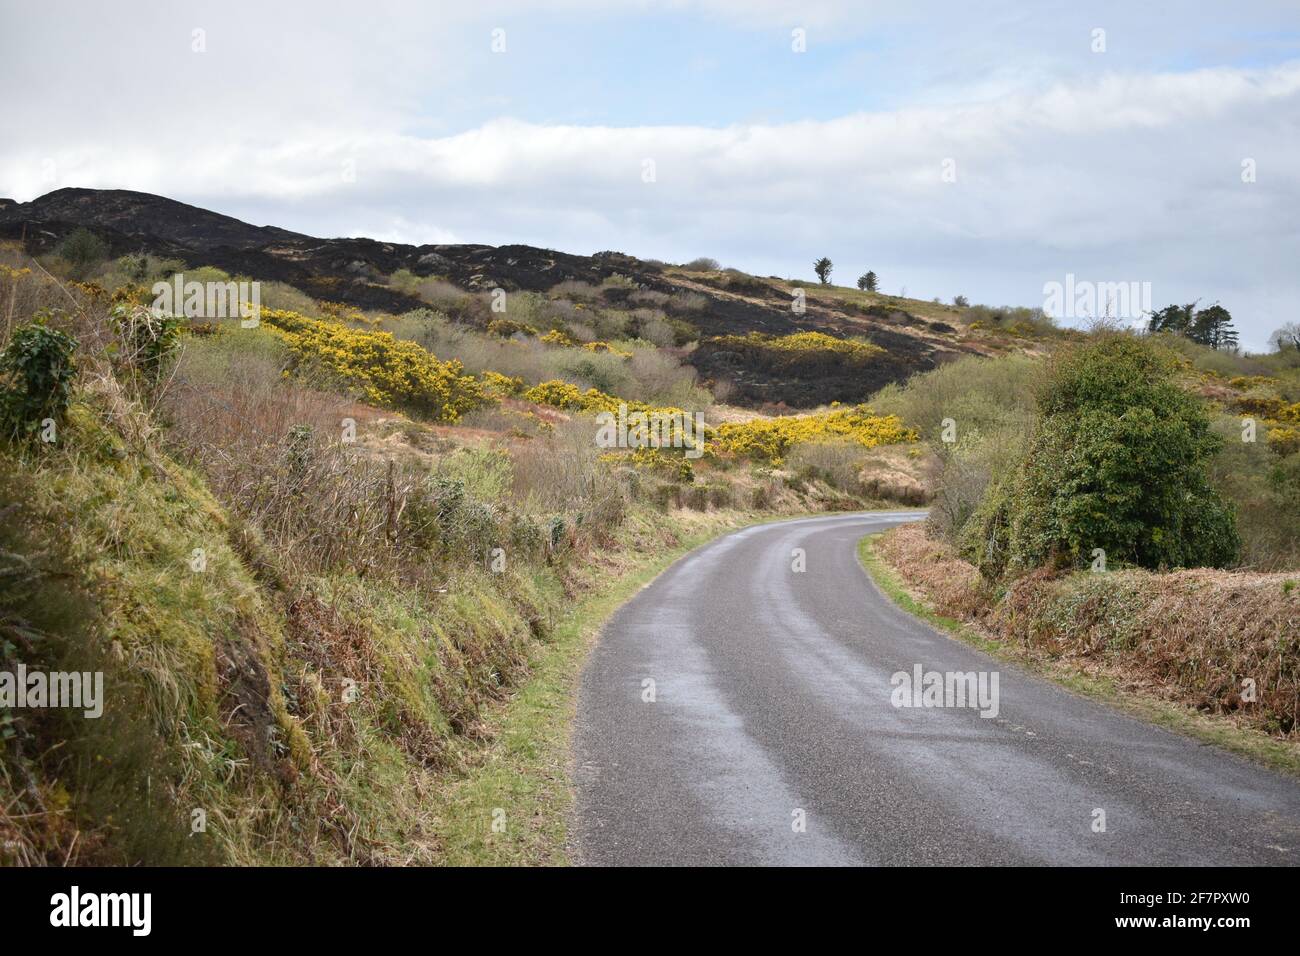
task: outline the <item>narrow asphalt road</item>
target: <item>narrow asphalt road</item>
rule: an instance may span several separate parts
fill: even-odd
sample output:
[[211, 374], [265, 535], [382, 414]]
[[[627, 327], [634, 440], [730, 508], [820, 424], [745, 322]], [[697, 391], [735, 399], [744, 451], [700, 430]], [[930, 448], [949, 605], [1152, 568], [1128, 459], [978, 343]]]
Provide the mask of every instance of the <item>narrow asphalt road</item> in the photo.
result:
[[[753, 527], [716, 540], [679, 561], [611, 618], [582, 675], [575, 744], [577, 859], [588, 864], [1153, 864], [1157, 865], [1300, 864], [1300, 783], [1086, 700], [955, 641], [900, 610], [874, 587], [856, 560], [858, 539], [917, 515], [884, 512], [814, 518]], [[895, 706], [896, 673], [912, 675], [917, 664], [925, 671], [985, 674], [987, 693], [949, 706]], [[997, 716], [992, 716], [992, 673], [998, 673]]]

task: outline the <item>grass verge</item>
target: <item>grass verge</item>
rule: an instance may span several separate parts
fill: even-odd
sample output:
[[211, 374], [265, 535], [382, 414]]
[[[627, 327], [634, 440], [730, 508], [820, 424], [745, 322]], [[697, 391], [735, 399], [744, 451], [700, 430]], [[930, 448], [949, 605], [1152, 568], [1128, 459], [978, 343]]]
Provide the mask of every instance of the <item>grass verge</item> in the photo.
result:
[[441, 801], [439, 836], [447, 865], [566, 865], [571, 864], [568, 825], [573, 799], [569, 770], [571, 738], [576, 711], [578, 682], [582, 665], [604, 622], [627, 600], [685, 554], [727, 532], [756, 524], [799, 518], [807, 515], [758, 516], [744, 511], [696, 515], [671, 548], [630, 555], [615, 575], [602, 577], [602, 583], [577, 602], [530, 664], [531, 675], [525, 686], [490, 719], [495, 731], [493, 741], [476, 754], [466, 776], [447, 787]]
[[1016, 664], [1073, 692], [1109, 705], [1161, 727], [1221, 748], [1292, 776], [1300, 777], [1300, 745], [1277, 740], [1257, 730], [1243, 727], [1203, 714], [1183, 705], [1142, 696], [1119, 686], [1112, 681], [1084, 673], [1065, 662], [1035, 657], [1025, 649], [990, 638], [968, 623], [939, 613], [919, 594], [910, 589], [903, 577], [872, 545], [878, 534], [866, 535], [859, 543], [858, 554], [861, 564], [880, 590], [901, 608], [940, 630], [1001, 660]]

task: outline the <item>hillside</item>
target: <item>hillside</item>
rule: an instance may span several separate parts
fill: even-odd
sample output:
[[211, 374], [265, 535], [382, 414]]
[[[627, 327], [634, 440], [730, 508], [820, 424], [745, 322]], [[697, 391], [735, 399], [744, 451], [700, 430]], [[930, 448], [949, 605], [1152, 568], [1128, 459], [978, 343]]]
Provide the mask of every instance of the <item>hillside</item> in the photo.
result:
[[[105, 242], [110, 256], [145, 253], [191, 267], [212, 266], [236, 276], [283, 283], [309, 296], [372, 311], [400, 314], [432, 304], [419, 290], [420, 281], [438, 281], [483, 297], [494, 289], [538, 293], [559, 301], [581, 302], [570, 290], [594, 287], [599, 303], [628, 310], [651, 308], [682, 324], [677, 344], [699, 343], [686, 358], [707, 382], [724, 382], [728, 400], [739, 405], [807, 408], [833, 401], [860, 402], [877, 389], [965, 354], [990, 354], [1036, 347], [1038, 335], [1024, 323], [981, 324], [968, 310], [841, 287], [746, 275], [730, 270], [691, 271], [611, 251], [584, 256], [519, 245], [407, 245], [356, 238], [319, 239], [269, 226], [258, 226], [162, 197], [139, 192], [66, 188], [25, 203], [0, 207], [0, 238], [22, 240], [30, 255], [48, 255], [79, 227], [91, 230]], [[767, 362], [753, 352], [711, 338], [756, 333], [779, 336], [805, 331], [862, 337], [882, 349], [868, 362]], [[798, 288], [806, 293], [806, 311], [797, 314], [791, 306]], [[394, 284], [395, 274], [414, 281]]]
[[[781, 419], [717, 409], [675, 347], [639, 340], [542, 342], [537, 335], [488, 332], [482, 300], [445, 282], [436, 289], [448, 309], [374, 315], [270, 281], [260, 325], [158, 314], [149, 308], [148, 283], [181, 265], [156, 253], [69, 259], [67, 247], [33, 257], [14, 242], [0, 243], [0, 310], [5, 316], [0, 378], [0, 671], [102, 673], [106, 696], [102, 721], [65, 709], [0, 708], [0, 864], [359, 863], [564, 862], [566, 708], [592, 626], [674, 556], [722, 531], [775, 516], [878, 507], [919, 493], [906, 474], [916, 434], [895, 419], [852, 406]], [[707, 427], [673, 447], [598, 446], [593, 413], [625, 407], [681, 415], [683, 406], [708, 410]], [[623, 313], [593, 303], [595, 284], [565, 314], [614, 332]], [[509, 315], [563, 306], [533, 293], [516, 293]], [[859, 459], [876, 450], [890, 471], [867, 481]], [[211, 282], [226, 274], [197, 259], [185, 268]], [[672, 333], [672, 326], [645, 316], [646, 334]]]
[[[1295, 765], [1295, 569], [1300, 561], [1300, 360], [1293, 349], [1257, 357], [1204, 347], [1180, 336], [1065, 332], [1030, 311], [946, 306], [693, 264], [679, 267], [606, 252], [588, 258], [517, 246], [402, 246], [359, 239], [317, 240], [136, 193], [64, 190], [0, 213], [0, 474], [0, 667], [102, 673], [113, 702], [102, 721], [61, 710], [0, 709], [0, 863], [358, 863], [565, 862], [569, 740], [578, 672], [596, 625], [677, 555], [727, 530], [778, 517], [928, 504], [931, 520], [891, 553], [901, 576], [950, 586], [957, 610], [993, 620], [1008, 645], [1044, 637], [1082, 657], [1105, 650], [1105, 673], [1146, 675], [1137, 691], [1204, 711], [1289, 767]], [[243, 276], [261, 281], [261, 321], [153, 309], [151, 285], [180, 274], [215, 285]], [[1192, 612], [1210, 585], [1221, 618], [1246, 587], [1267, 618], [1242, 656], [1188, 637], [1208, 620]], [[1259, 671], [1262, 707], [1243, 710], [1233, 699], [1242, 660]], [[1189, 684], [1174, 661], [1191, 645], [1216, 658]], [[659, 422], [650, 436], [609, 431], [628, 413]], [[1095, 605], [1093, 630], [1044, 629]], [[1088, 570], [1099, 542], [1116, 574]], [[1049, 382], [1074, 405], [1052, 405]]]

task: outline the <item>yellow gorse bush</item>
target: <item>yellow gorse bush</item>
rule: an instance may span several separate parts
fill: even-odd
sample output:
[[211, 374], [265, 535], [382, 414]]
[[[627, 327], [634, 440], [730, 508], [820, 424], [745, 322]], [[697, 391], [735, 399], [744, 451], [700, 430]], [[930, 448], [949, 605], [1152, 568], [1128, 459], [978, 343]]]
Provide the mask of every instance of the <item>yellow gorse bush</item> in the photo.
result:
[[537, 336], [538, 330], [532, 326], [525, 323], [509, 319], [494, 319], [488, 323], [487, 330], [489, 334], [503, 338], [508, 338], [517, 334], [529, 337]]
[[597, 353], [610, 353], [626, 359], [632, 357], [632, 352], [623, 350], [609, 344], [603, 341], [595, 341], [586, 343], [582, 347], [584, 350]]
[[[665, 453], [684, 452], [687, 445], [695, 442], [697, 437], [682, 431], [682, 423], [689, 415], [683, 409], [669, 406], [653, 406], [644, 402], [619, 398], [594, 388], [583, 390], [577, 386], [561, 380], [549, 380], [524, 391], [521, 397], [528, 401], [565, 410], [596, 413], [605, 412], [617, 415], [621, 404], [629, 415], [639, 413], [654, 417], [665, 423], [660, 434], [665, 443], [659, 450]], [[707, 437], [711, 431], [707, 426], [703, 428], [703, 436]]]
[[824, 353], [834, 353], [856, 359], [868, 359], [884, 352], [882, 348], [876, 345], [855, 340], [839, 338], [822, 332], [809, 331], [794, 333], [782, 336], [772, 336], [757, 332], [752, 332], [746, 335], [728, 335], [715, 337], [709, 341], [719, 345], [809, 356]]
[[[867, 406], [855, 406], [818, 414], [759, 419], [741, 423], [728, 423], [706, 429], [710, 453], [724, 452], [778, 464], [783, 460], [790, 447], [798, 443], [838, 440], [856, 442], [864, 447], [916, 441], [919, 437], [916, 431], [905, 426], [897, 416], [877, 416]], [[657, 413], [662, 415], [683, 414], [682, 409], [652, 406], [641, 402], [623, 400], [593, 388], [583, 390], [568, 382], [552, 379], [524, 391], [522, 397], [529, 401], [562, 409], [593, 412], [617, 412], [620, 402], [631, 412]]]
[[666, 407], [655, 407], [643, 402], [622, 399], [594, 388], [583, 390], [577, 386], [561, 380], [548, 380], [525, 391], [522, 396], [526, 400], [560, 409], [598, 412], [602, 411], [617, 412], [620, 404], [625, 405], [630, 412], [643, 412], [682, 413], [681, 409]]
[[488, 391], [499, 395], [514, 396], [522, 394], [525, 389], [525, 382], [521, 377], [508, 376], [492, 370], [485, 370], [481, 376], [484, 386]]
[[316, 305], [327, 318], [346, 323], [375, 325], [376, 323], [365, 315], [359, 308], [345, 303], [321, 300]]
[[662, 474], [685, 483], [692, 483], [695, 479], [694, 467], [681, 453], [674, 454], [671, 450], [651, 447], [642, 447], [626, 451], [611, 452], [599, 456], [600, 461], [612, 464], [624, 464]]
[[356, 329], [331, 322], [314, 320], [287, 310], [262, 309], [260, 318], [287, 344], [298, 367], [325, 373], [359, 394], [368, 403], [389, 408], [406, 408], [436, 421], [453, 422], [469, 410], [491, 401], [479, 380], [465, 373], [459, 360], [441, 361], [414, 342], [395, 338], [391, 333], [367, 329]]
[[[1228, 383], [1231, 387], [1245, 391], [1256, 387], [1274, 387], [1280, 384], [1277, 378], [1268, 376], [1252, 375], [1250, 376], [1239, 376], [1231, 378]], [[1188, 362], [1186, 366], [1190, 367], [1192, 363]]]
[[571, 347], [575, 345], [574, 340], [565, 332], [557, 329], [549, 331], [540, 337], [540, 341], [544, 344], [551, 346], [564, 347]]
[[1300, 451], [1300, 428], [1291, 425], [1279, 424], [1274, 427], [1268, 427], [1266, 434], [1269, 445], [1277, 454], [1286, 455]]
[[1257, 416], [1266, 420], [1279, 423], [1288, 422], [1300, 425], [1300, 403], [1290, 404], [1281, 398], [1269, 397], [1244, 396], [1233, 403], [1234, 409], [1247, 414]]
[[918, 438], [916, 431], [905, 426], [897, 416], [876, 416], [864, 405], [820, 414], [759, 419], [741, 423], [724, 423], [716, 428], [716, 443], [720, 450], [777, 464], [783, 460], [790, 447], [798, 443], [837, 440], [853, 441], [865, 447], [914, 441]]
[[[1269, 447], [1279, 455], [1288, 455], [1300, 449], [1300, 403], [1288, 403], [1283, 399], [1272, 396], [1243, 396], [1232, 403], [1237, 411], [1246, 415], [1258, 417], [1265, 431]], [[1234, 386], [1245, 387], [1273, 383], [1278, 380], [1260, 376], [1235, 378], [1231, 382]]]

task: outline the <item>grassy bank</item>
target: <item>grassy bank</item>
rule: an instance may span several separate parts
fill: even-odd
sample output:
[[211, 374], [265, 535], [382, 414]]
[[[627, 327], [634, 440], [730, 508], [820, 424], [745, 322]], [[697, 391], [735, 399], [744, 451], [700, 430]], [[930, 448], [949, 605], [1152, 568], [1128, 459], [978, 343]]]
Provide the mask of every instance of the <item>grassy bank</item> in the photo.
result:
[[736, 511], [696, 516], [683, 524], [676, 544], [661, 550], [644, 551], [628, 550], [619, 559], [619, 572], [573, 606], [555, 632], [551, 642], [537, 650], [531, 665], [532, 677], [516, 696], [489, 718], [496, 728], [494, 744], [482, 750], [466, 775], [442, 794], [440, 817], [445, 840], [445, 862], [452, 865], [562, 865], [571, 862], [567, 827], [572, 801], [569, 768], [570, 743], [577, 702], [577, 686], [582, 665], [603, 623], [615, 610], [679, 558], [720, 534], [766, 519]]
[[[513, 546], [502, 574], [455, 555], [419, 578], [401, 579], [346, 566], [312, 569], [287, 565], [209, 492], [202, 478], [161, 454], [151, 462], [124, 446], [87, 405], [75, 408], [59, 450], [4, 470], [5, 553], [41, 561], [40, 593], [20, 607], [7, 595], [5, 608], [51, 637], [5, 652], [52, 670], [104, 671], [107, 696], [104, 721], [82, 720], [58, 713], [18, 715], [3, 784], [31, 810], [0, 819], [13, 862], [488, 864], [564, 862], [568, 789], [567, 755], [576, 680], [587, 646], [604, 618], [675, 558], [715, 535], [758, 519], [757, 513], [730, 509], [664, 511], [630, 500], [620, 519], [569, 539], [564, 553], [534, 555]], [[438, 515], [477, 514], [473, 500], [441, 499]], [[202, 813], [202, 828], [192, 832], [194, 811]]]
[[[0, 863], [47, 865], [367, 865], [564, 862], [568, 738], [582, 653], [603, 617], [677, 555], [714, 535], [754, 520], [875, 506], [885, 483], [863, 481], [859, 467], [881, 441], [908, 437], [878, 417], [841, 409], [793, 420], [791, 434], [755, 422], [729, 424], [725, 443], [709, 432], [707, 454], [687, 459], [684, 447], [611, 448], [590, 405], [712, 401], [678, 356], [641, 344], [605, 349], [554, 346], [581, 369], [556, 380], [549, 344], [449, 326], [445, 317], [422, 315], [420, 327], [447, 334], [437, 354], [384, 328], [394, 317], [362, 315], [330, 303], [267, 303], [261, 325], [188, 321], [152, 311], [138, 289], [62, 282], [34, 263], [0, 271], [0, 298], [15, 308], [0, 350], [0, 669], [103, 675], [104, 719], [44, 706], [0, 706]], [[485, 341], [492, 359], [518, 358], [520, 367], [465, 364]], [[0, 261], [27, 262], [21, 250], [0, 246]], [[658, 328], [652, 315], [636, 316], [640, 331]]]
[[1061, 656], [1025, 640], [1014, 641], [978, 622], [973, 614], [964, 613], [959, 617], [942, 611], [935, 590], [921, 584], [885, 556], [880, 545], [883, 534], [864, 536], [858, 550], [861, 563], [878, 587], [899, 606], [938, 629], [997, 658], [1015, 664], [1079, 694], [1117, 708], [1152, 723], [1247, 757], [1279, 771], [1300, 777], [1300, 743], [1292, 739], [1278, 739], [1258, 729], [1237, 722], [1230, 714], [1205, 714], [1190, 706], [1154, 696], [1151, 690], [1138, 688], [1081, 660]]

